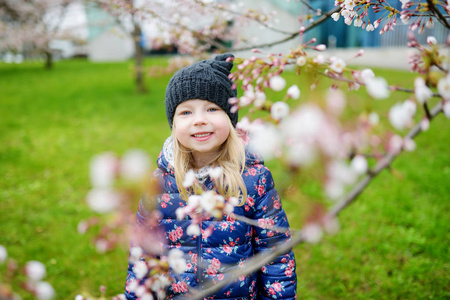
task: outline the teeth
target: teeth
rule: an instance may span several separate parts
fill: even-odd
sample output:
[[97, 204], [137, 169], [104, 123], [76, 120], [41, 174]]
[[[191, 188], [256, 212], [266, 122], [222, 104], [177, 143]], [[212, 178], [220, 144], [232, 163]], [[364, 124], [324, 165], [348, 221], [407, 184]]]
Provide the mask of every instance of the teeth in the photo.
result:
[[211, 133], [206, 133], [204, 134], [195, 134], [194, 137], [203, 137], [211, 135], [209, 134]]

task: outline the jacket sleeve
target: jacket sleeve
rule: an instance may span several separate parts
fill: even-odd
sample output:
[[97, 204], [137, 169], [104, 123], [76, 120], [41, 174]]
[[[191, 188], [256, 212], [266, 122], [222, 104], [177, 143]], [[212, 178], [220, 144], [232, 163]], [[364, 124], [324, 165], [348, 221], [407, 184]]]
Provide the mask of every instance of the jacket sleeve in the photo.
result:
[[[254, 184], [249, 190], [249, 196], [253, 196], [255, 201], [255, 212], [253, 218], [256, 219], [261, 226], [254, 226], [254, 245], [256, 253], [270, 251], [276, 247], [276, 245], [285, 243], [291, 240], [291, 234], [286, 214], [282, 207], [279, 195], [275, 188], [271, 172], [265, 166], [261, 165], [258, 174], [255, 178]], [[262, 267], [258, 274], [258, 283], [259, 299], [296, 299], [296, 295], [297, 283], [295, 258], [292, 249], [285, 254], [279, 256], [272, 262]], [[275, 230], [276, 227], [286, 228], [287, 232], [282, 232]]]

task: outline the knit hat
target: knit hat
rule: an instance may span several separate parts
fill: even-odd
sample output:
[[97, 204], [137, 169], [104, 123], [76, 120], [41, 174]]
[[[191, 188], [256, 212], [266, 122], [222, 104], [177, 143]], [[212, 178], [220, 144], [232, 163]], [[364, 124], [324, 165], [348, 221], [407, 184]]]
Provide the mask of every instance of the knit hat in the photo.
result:
[[238, 113], [232, 113], [231, 110], [232, 105], [229, 104], [229, 98], [238, 96], [236, 90], [232, 88], [234, 83], [228, 77], [233, 66], [233, 60], [227, 61], [228, 58], [235, 58], [231, 53], [217, 55], [214, 59], [200, 61], [177, 71], [170, 80], [166, 89], [165, 102], [166, 114], [170, 127], [172, 128], [173, 119], [176, 108], [179, 104], [185, 101], [195, 99], [207, 100], [214, 103], [224, 110], [228, 115], [234, 127], [238, 120]]

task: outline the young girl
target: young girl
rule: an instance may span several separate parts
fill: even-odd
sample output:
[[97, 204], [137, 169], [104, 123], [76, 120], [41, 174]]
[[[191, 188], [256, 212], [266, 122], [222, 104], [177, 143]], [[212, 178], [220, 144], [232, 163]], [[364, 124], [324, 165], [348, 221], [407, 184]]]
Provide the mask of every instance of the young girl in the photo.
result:
[[[167, 86], [165, 99], [166, 113], [173, 134], [166, 140], [157, 161], [158, 167], [154, 174], [158, 179], [163, 192], [152, 198], [162, 215], [159, 226], [164, 228], [166, 243], [165, 250], [177, 248], [183, 251], [188, 267], [167, 290], [168, 298], [175, 298], [180, 295], [187, 296], [189, 286], [198, 290], [225, 279], [230, 271], [240, 268], [255, 254], [273, 249], [277, 244], [285, 242], [291, 239], [290, 231], [282, 232], [250, 225], [226, 215], [220, 220], [210, 219], [199, 224], [202, 232], [199, 236], [187, 235], [187, 228], [192, 224], [189, 217], [177, 221], [176, 209], [187, 204], [186, 200], [192, 192], [183, 186], [183, 180], [190, 169], [195, 170], [197, 181], [201, 183], [204, 190], [215, 190], [226, 198], [233, 197], [241, 199], [241, 204], [234, 207], [234, 214], [279, 227], [289, 228], [288, 220], [283, 209], [270, 172], [264, 165], [261, 157], [247, 149], [234, 128], [238, 119], [237, 113], [233, 113], [228, 99], [237, 96], [233, 83], [228, 77], [233, 66], [232, 54], [221, 54], [210, 60], [204, 60], [176, 72]], [[262, 267], [259, 272], [237, 278], [213, 295], [205, 295], [205, 299], [296, 299], [296, 284], [295, 259], [292, 251], [276, 258], [273, 262]], [[136, 278], [132, 262], [128, 268], [126, 295], [127, 299], [136, 299], [135, 294], [128, 289], [128, 285]], [[143, 227], [149, 214], [142, 199], [137, 214], [137, 224]], [[209, 171], [219, 166], [222, 171], [220, 177], [214, 181], [210, 178]], [[206, 234], [207, 229], [213, 233]]]

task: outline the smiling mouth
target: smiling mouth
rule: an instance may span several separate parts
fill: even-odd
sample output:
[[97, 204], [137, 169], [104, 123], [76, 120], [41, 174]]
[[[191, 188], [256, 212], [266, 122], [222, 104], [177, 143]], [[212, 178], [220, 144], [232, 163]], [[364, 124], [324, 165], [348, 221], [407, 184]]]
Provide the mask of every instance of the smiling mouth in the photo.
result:
[[195, 134], [193, 135], [194, 137], [199, 138], [210, 136], [212, 133], [202, 133], [200, 134]]

